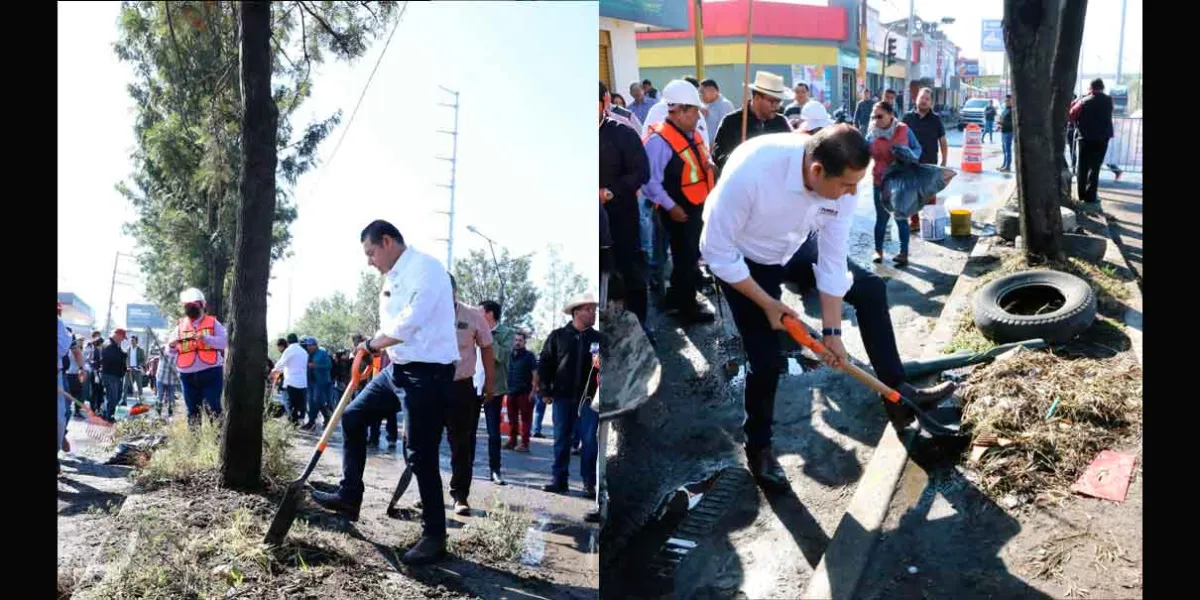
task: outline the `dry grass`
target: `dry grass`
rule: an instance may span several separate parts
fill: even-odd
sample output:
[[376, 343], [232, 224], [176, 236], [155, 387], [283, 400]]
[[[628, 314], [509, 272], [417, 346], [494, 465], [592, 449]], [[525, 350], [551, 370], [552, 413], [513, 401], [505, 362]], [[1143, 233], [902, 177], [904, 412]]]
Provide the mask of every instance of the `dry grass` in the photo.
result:
[[[186, 420], [181, 418], [160, 426], [159, 432], [167, 434], [167, 441], [163, 446], [155, 450], [148, 463], [135, 473], [134, 478], [136, 484], [143, 487], [151, 487], [174, 483], [186, 483], [201, 475], [216, 471], [219, 467], [221, 426], [220, 422], [204, 416], [199, 427], [189, 427]], [[277, 485], [292, 479], [296, 473], [296, 466], [288, 455], [295, 428], [283, 419], [265, 419], [263, 426], [263, 441], [262, 462], [263, 476], [270, 484]], [[152, 423], [165, 423], [161, 421], [148, 421]]]
[[1042, 493], [1061, 493], [1074, 482], [1099, 451], [1134, 444], [1141, 436], [1142, 410], [1142, 374], [1140, 366], [1127, 353], [1107, 360], [1087, 359], [1067, 360], [1046, 352], [1023, 352], [1009, 359], [995, 362], [972, 373], [962, 397], [964, 401], [963, 423], [978, 441], [982, 438], [999, 438], [1012, 442], [1004, 446], [993, 445], [976, 466], [981, 489], [993, 498], [1009, 495], [1030, 498]]
[[461, 535], [450, 537], [449, 542], [451, 551], [457, 554], [472, 555], [484, 560], [484, 564], [497, 564], [516, 560], [521, 554], [526, 533], [531, 523], [528, 515], [515, 511], [508, 504], [501, 502], [498, 498], [493, 501], [493, 506], [486, 518], [473, 520], [463, 527]]

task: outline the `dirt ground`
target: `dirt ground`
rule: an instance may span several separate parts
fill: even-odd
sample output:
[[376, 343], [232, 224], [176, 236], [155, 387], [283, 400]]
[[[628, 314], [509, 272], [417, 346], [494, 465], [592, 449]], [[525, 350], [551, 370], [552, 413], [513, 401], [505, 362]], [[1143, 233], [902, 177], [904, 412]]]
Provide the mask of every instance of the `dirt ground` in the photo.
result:
[[[892, 501], [887, 518], [858, 587], [856, 597], [869, 600], [899, 598], [1142, 598], [1143, 507], [1141, 449], [1135, 439], [1113, 450], [1136, 454], [1138, 459], [1124, 504], [1067, 493], [1050, 495], [1051, 501], [1018, 503], [1002, 498], [990, 498], [973, 482], [958, 456], [941, 453], [919, 440], [912, 449], [909, 461]], [[1134, 360], [1134, 348], [1118, 321], [1100, 321], [1057, 354], [1061, 356], [1083, 356], [1100, 359]], [[1100, 313], [1119, 320], [1126, 307], [1112, 298], [1102, 298]], [[1113, 262], [1113, 272], [1128, 278], [1127, 269]], [[1091, 231], [1095, 224], [1081, 216], [1082, 225]]]
[[[258, 496], [219, 489], [213, 476], [152, 491], [135, 491], [128, 477], [130, 467], [104, 467], [105, 449], [85, 436], [81, 422], [75, 421], [69, 434], [74, 452], [63, 461], [64, 474], [59, 480], [59, 557], [60, 589], [75, 590], [77, 599], [115, 597], [101, 582], [106, 569], [125, 568], [153, 591], [129, 597], [185, 598], [172, 583], [152, 581], [160, 573], [195, 575], [197, 582], [225, 577], [239, 598], [370, 598], [485, 597], [596, 598], [598, 560], [595, 529], [581, 520], [591, 503], [577, 491], [569, 496], [549, 495], [534, 488], [549, 481], [550, 439], [535, 439], [530, 455], [503, 452], [503, 467], [509, 486], [493, 486], [486, 478], [486, 434], [481, 428], [470, 517], [458, 517], [447, 510], [452, 558], [432, 566], [411, 568], [399, 563], [398, 556], [419, 537], [419, 522], [386, 517], [385, 507], [403, 465], [397, 452], [381, 447], [372, 451], [365, 476], [367, 491], [359, 521], [353, 524], [306, 501], [285, 545], [268, 557], [255, 548], [281, 499], [278, 489]], [[196, 566], [127, 564], [122, 562], [152, 544], [188, 538], [196, 544]], [[332, 444], [310, 480], [314, 487], [328, 489], [340, 479], [340, 455]], [[299, 464], [307, 460], [317, 434], [299, 433], [294, 440], [293, 456]], [[251, 564], [270, 563], [264, 570], [211, 563], [216, 555], [233, 553]], [[496, 562], [496, 548], [513, 545], [518, 549], [510, 559]], [[406, 507], [418, 498], [415, 481], [398, 504]], [[449, 452], [443, 447], [443, 482], [449, 479]], [[574, 458], [572, 487], [579, 488]]]

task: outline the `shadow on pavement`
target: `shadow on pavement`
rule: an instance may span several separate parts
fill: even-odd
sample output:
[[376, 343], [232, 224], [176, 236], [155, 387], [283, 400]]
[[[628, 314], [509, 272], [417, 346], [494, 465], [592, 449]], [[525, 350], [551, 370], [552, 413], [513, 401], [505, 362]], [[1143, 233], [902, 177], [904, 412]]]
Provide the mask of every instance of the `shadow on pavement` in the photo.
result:
[[[128, 496], [124, 494], [105, 491], [72, 479], [68, 475], [59, 479], [58, 499], [68, 504], [57, 512], [60, 517], [83, 514], [93, 509], [111, 511], [120, 507]], [[74, 491], [64, 490], [63, 486], [73, 488]]]
[[[1010, 572], [999, 555], [1002, 548], [1021, 531], [1020, 524], [987, 497], [955, 468], [954, 462], [958, 455], [936, 447], [930, 440], [922, 438], [913, 443], [910, 453], [910, 464], [893, 500], [892, 507], [912, 505], [899, 519], [896, 527], [879, 535], [854, 597], [866, 599], [902, 598], [977, 598], [1046, 599], [1050, 596], [1032, 587]], [[837, 563], [832, 556], [826, 559], [832, 582], [836, 581]], [[924, 487], [915, 482], [925, 478]]]

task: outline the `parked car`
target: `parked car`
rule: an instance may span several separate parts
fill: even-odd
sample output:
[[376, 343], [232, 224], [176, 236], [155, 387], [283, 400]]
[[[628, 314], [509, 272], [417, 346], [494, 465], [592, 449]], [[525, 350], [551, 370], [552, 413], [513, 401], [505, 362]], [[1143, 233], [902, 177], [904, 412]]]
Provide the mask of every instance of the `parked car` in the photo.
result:
[[959, 121], [957, 127], [959, 131], [964, 130], [968, 124], [973, 123], [978, 125], [982, 128], [984, 124], [984, 113], [987, 107], [993, 103], [992, 99], [984, 98], [970, 98], [963, 106], [959, 113]]

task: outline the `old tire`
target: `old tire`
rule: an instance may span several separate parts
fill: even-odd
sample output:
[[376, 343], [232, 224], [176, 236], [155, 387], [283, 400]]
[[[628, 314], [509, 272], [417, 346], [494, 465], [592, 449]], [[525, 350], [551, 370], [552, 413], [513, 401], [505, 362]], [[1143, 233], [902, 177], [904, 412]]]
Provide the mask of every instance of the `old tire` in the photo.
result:
[[[986, 338], [1000, 344], [1040, 338], [1052, 343], [1065, 343], [1084, 331], [1094, 322], [1097, 305], [1096, 294], [1087, 282], [1071, 274], [1050, 270], [1032, 270], [1004, 276], [992, 281], [977, 292], [973, 305], [974, 324]], [[1013, 303], [1014, 293], [1027, 297], [1050, 297], [1063, 303], [1058, 308], [1042, 314], [1016, 314], [1006, 311], [1004, 307]]]

